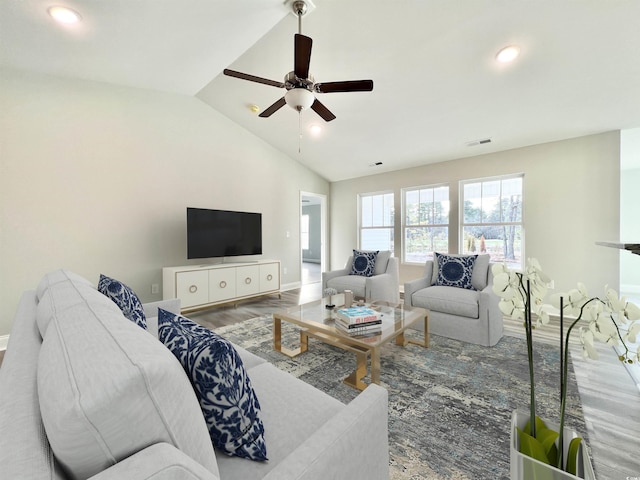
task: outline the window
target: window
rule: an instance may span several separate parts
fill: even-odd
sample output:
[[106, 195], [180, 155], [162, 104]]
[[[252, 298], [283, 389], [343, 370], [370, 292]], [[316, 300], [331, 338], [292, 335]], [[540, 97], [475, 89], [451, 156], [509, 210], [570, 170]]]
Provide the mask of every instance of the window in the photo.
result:
[[403, 232], [403, 261], [410, 263], [423, 263], [427, 260], [433, 259], [433, 252], [436, 251], [444, 253], [448, 253], [449, 212], [450, 208], [449, 193], [449, 186], [441, 186], [417, 187], [403, 190], [404, 203]]
[[305, 214], [301, 216], [301, 246], [302, 250], [309, 250], [309, 214]]
[[462, 204], [464, 209], [461, 228], [461, 245], [463, 253], [489, 253], [492, 262], [505, 262], [509, 268], [522, 268], [522, 261], [524, 234], [522, 217], [523, 197], [523, 175], [509, 177], [465, 182], [461, 183]]
[[360, 216], [359, 248], [363, 250], [380, 250], [378, 251], [390, 250], [393, 255], [394, 247], [394, 197], [393, 193], [377, 193], [359, 195]]

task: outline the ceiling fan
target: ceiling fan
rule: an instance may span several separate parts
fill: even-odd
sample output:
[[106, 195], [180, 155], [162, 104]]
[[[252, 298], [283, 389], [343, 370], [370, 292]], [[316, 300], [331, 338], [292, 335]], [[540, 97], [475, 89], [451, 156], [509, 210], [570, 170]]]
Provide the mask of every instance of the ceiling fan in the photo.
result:
[[314, 96], [318, 93], [353, 92], [358, 91], [373, 91], [373, 80], [340, 81], [320, 83], [316, 83], [314, 79], [309, 73], [309, 69], [312, 45], [312, 38], [302, 35], [302, 17], [307, 11], [307, 3], [302, 0], [297, 0], [292, 3], [293, 12], [298, 18], [299, 33], [294, 35], [294, 70], [288, 73], [282, 82], [267, 79], [228, 69], [222, 71], [225, 75], [249, 81], [287, 89], [286, 94], [258, 115], [265, 118], [270, 116], [286, 104], [299, 112], [306, 109], [310, 108], [326, 121], [329, 122], [337, 117]]

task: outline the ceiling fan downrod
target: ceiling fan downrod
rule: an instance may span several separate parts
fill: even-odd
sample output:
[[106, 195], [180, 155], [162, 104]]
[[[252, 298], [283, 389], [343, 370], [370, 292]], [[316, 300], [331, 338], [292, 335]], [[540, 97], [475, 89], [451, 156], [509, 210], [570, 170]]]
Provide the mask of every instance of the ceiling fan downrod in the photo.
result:
[[302, 35], [302, 18], [307, 12], [307, 5], [305, 1], [301, 0], [298, 0], [292, 3], [292, 9], [294, 13], [298, 18], [298, 33]]

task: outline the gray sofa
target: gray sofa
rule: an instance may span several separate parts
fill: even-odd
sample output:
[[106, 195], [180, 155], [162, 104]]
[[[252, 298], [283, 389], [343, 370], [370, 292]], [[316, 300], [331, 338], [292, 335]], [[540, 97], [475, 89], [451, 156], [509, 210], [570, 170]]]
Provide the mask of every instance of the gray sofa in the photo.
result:
[[[475, 290], [446, 286], [434, 285], [436, 274], [433, 261], [427, 261], [422, 277], [404, 284], [404, 305], [429, 309], [429, 332], [433, 334], [485, 346], [493, 346], [503, 337], [503, 316], [498, 306], [499, 298], [493, 291], [493, 275], [489, 261], [489, 255], [479, 255], [474, 267], [471, 279]], [[421, 324], [415, 328], [424, 328]]]
[[[261, 462], [226, 455], [213, 448], [196, 396], [182, 366], [154, 335], [125, 318], [116, 305], [86, 280], [70, 272], [59, 270], [46, 275], [36, 289], [24, 292], [18, 306], [5, 356], [0, 371], [0, 466], [2, 478], [13, 479], [186, 479], [379, 479], [388, 479], [387, 390], [372, 384], [347, 406], [243, 349], [237, 347], [260, 402], [269, 461]], [[150, 326], [159, 306], [178, 314], [178, 300], [145, 305]]]
[[339, 294], [345, 290], [351, 290], [356, 298], [364, 298], [396, 304], [400, 303], [399, 280], [399, 263], [397, 258], [391, 256], [391, 251], [380, 251], [377, 257], [374, 274], [370, 277], [355, 275], [350, 275], [351, 268], [353, 261], [353, 256], [349, 256], [344, 269], [322, 272], [322, 283], [323, 291], [327, 288], [334, 288]]

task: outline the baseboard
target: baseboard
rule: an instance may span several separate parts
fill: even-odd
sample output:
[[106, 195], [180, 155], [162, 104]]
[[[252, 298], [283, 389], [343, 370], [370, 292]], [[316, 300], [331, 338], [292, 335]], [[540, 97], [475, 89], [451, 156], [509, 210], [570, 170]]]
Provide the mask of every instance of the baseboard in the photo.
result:
[[2, 335], [4, 336], [0, 336], [0, 351], [2, 351], [6, 350], [8, 344], [9, 336], [10, 335]]

